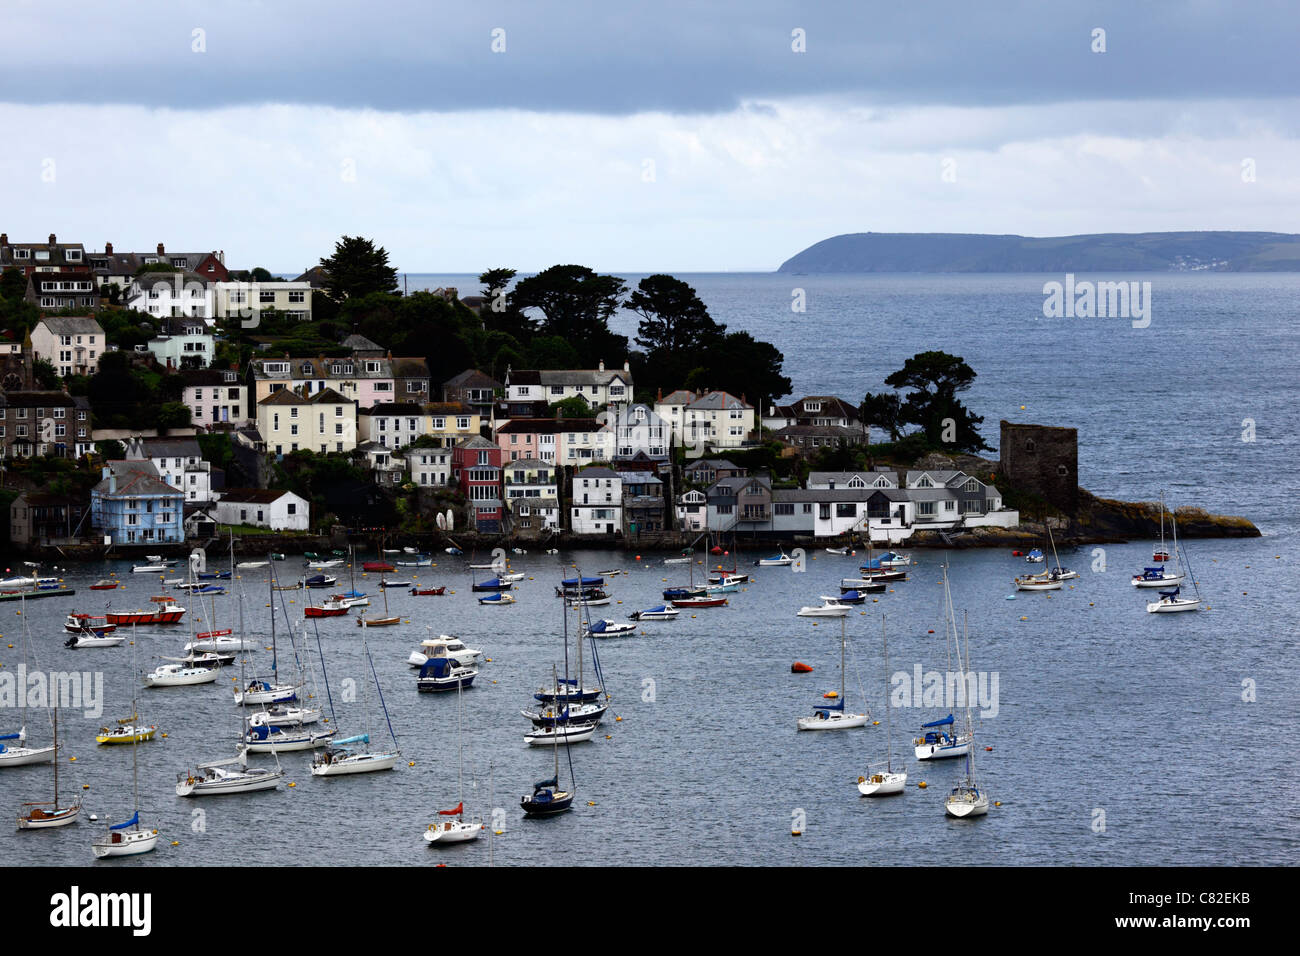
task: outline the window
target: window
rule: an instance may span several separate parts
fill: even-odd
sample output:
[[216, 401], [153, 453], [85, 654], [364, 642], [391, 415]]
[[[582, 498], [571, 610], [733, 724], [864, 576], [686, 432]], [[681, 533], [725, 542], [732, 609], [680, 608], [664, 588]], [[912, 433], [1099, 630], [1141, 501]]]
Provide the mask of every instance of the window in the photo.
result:
[[458, 429], [464, 430], [470, 428], [470, 420], [468, 416], [457, 417], [456, 423]]
[[956, 502], [951, 500], [944, 501], [944, 512], [952, 512], [956, 510]]
[[305, 291], [290, 291], [288, 294], [288, 301], [291, 303], [304, 303], [305, 299]]
[[836, 513], [837, 517], [856, 517], [856, 506], [852, 503], [836, 503]]
[[802, 513], [806, 515], [812, 513], [812, 507], [811, 503], [804, 503], [802, 506]]
[[272, 305], [275, 301], [275, 293], [272, 291], [259, 291], [259, 303], [264, 304], [271, 303]]
[[963, 487], [966, 492], [978, 492], [980, 489], [980, 484], [977, 479], [971, 478], [965, 483]]
[[933, 516], [936, 514], [935, 501], [922, 501], [917, 504], [917, 514], [924, 516]]

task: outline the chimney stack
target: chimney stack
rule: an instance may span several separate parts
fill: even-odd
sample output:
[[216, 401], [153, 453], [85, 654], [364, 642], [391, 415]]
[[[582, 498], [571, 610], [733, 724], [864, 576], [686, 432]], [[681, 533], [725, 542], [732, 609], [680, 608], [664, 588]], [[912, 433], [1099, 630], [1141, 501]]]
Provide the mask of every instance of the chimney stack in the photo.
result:
[[599, 365], [598, 367], [600, 372], [605, 372], [605, 364], [603, 359], [599, 361]]
[[157, 246], [157, 254], [161, 255], [165, 254], [164, 244], [160, 242]]
[[105, 244], [105, 253], [109, 255], [113, 255], [113, 243], [109, 242]]
[[7, 233], [0, 233], [0, 247], [7, 246], [8, 244], [8, 238]]
[[52, 246], [56, 245], [57, 243], [56, 235], [52, 232], [49, 236], [49, 245]]

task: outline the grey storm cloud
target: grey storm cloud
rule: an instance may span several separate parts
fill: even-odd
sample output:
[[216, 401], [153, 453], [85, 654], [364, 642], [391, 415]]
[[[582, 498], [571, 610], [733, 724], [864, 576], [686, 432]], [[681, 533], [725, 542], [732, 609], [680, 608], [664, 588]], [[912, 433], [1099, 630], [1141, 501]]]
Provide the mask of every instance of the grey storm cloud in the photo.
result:
[[[1285, 97], [1300, 94], [1300, 59], [1294, 54], [1300, 8], [1288, 2], [1007, 2], [743, 2], [492, 2], [449, 4], [321, 0], [261, 2], [26, 3], [7, 0], [0, 40], [0, 101], [31, 104], [82, 103], [199, 109], [270, 102], [408, 112], [506, 109], [607, 114], [724, 112], [747, 100], [829, 95], [861, 97], [891, 105], [1003, 105], [1115, 100]], [[806, 53], [792, 52], [792, 30], [804, 30]], [[1092, 52], [1095, 28], [1105, 29], [1106, 53]], [[493, 30], [502, 30], [505, 50], [493, 53]]]

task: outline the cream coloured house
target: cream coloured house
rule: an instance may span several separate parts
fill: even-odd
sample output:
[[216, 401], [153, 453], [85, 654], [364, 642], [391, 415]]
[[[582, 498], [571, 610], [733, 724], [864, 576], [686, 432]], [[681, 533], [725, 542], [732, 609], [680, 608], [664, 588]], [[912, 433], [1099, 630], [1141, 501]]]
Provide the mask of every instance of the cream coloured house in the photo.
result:
[[350, 452], [357, 446], [357, 404], [328, 388], [308, 397], [289, 389], [282, 389], [261, 400], [257, 406], [258, 429], [265, 451], [277, 455], [288, 454], [302, 449], [319, 453]]
[[105, 332], [93, 317], [50, 316], [41, 319], [30, 332], [33, 359], [47, 359], [59, 375], [66, 378], [72, 375], [95, 375], [98, 369], [98, 361], [106, 346]]

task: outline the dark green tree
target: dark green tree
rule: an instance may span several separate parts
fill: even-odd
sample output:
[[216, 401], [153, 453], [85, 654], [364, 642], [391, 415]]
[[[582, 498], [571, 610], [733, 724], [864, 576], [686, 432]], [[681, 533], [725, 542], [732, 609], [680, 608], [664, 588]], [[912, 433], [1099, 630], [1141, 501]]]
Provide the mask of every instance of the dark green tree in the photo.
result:
[[706, 352], [703, 367], [689, 373], [686, 388], [723, 390], [754, 403], [759, 401], [789, 394], [792, 388], [792, 380], [783, 374], [783, 355], [773, 344], [753, 338], [749, 332], [728, 333], [711, 349]]
[[334, 255], [319, 262], [326, 275], [326, 293], [337, 302], [376, 293], [397, 293], [398, 289], [396, 269], [389, 265], [387, 252], [383, 247], [376, 248], [373, 241], [359, 237], [344, 236], [336, 243]]
[[864, 424], [882, 429], [888, 432], [892, 441], [899, 441], [902, 423], [901, 419], [902, 405], [900, 397], [895, 393], [884, 392], [879, 394], [867, 393], [859, 407], [859, 414]]
[[984, 419], [971, 413], [956, 397], [958, 393], [968, 390], [976, 377], [974, 370], [961, 358], [941, 351], [927, 351], [913, 356], [906, 361], [903, 368], [886, 378], [885, 384], [896, 389], [912, 389], [903, 399], [900, 416], [901, 422], [918, 426], [932, 444], [950, 449], [973, 452], [991, 450], [977, 430]]
[[537, 333], [537, 323], [530, 319], [519, 305], [512, 302], [507, 290], [517, 274], [512, 268], [497, 268], [487, 270], [478, 277], [482, 287], [481, 293], [485, 301], [479, 313], [479, 318], [484, 329], [503, 332], [512, 336], [521, 343], [528, 341]]
[[48, 359], [40, 358], [35, 360], [32, 368], [35, 381], [38, 388], [49, 390], [58, 390], [61, 386], [61, 381], [57, 371], [52, 363]]
[[691, 285], [672, 276], [659, 274], [642, 279], [626, 301], [627, 308], [641, 316], [635, 342], [646, 350], [646, 361], [638, 367], [637, 384], [652, 390], [660, 388], [671, 389], [679, 386], [703, 354], [717, 350], [725, 334], [726, 326], [715, 322]]
[[610, 364], [621, 364], [627, 356], [628, 345], [626, 337], [611, 332], [608, 327], [609, 319], [617, 312], [623, 295], [627, 290], [623, 280], [614, 276], [598, 274], [583, 265], [555, 265], [536, 275], [519, 281], [509, 296], [509, 303], [520, 310], [537, 309], [544, 315], [539, 327], [540, 334], [560, 336], [570, 342], [581, 357], [584, 368], [603, 360]]
[[4, 269], [3, 273], [0, 277], [0, 298], [14, 302], [21, 301], [24, 297], [27, 285], [27, 280], [22, 271], [11, 266]]

